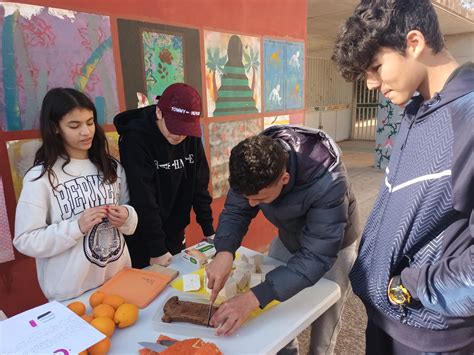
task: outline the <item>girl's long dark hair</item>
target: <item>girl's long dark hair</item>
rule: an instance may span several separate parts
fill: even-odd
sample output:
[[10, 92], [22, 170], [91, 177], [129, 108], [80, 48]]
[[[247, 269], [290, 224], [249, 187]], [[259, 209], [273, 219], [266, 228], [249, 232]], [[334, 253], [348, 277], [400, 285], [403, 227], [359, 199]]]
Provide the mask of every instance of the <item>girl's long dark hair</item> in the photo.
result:
[[104, 131], [97, 121], [97, 113], [94, 105], [88, 96], [72, 88], [54, 88], [49, 91], [44, 98], [42, 104], [40, 118], [40, 129], [42, 141], [42, 145], [35, 154], [34, 166], [41, 165], [43, 166], [41, 174], [35, 180], [39, 179], [47, 172], [50, 183], [54, 188], [53, 178], [57, 177], [52, 169], [58, 158], [62, 157], [66, 160], [62, 167], [66, 166], [70, 162], [70, 158], [65, 148], [61, 136], [57, 133], [59, 128], [59, 123], [64, 116], [75, 109], [85, 109], [93, 112], [95, 131], [91, 147], [88, 152], [89, 158], [103, 175], [103, 182], [111, 184], [117, 180], [117, 163], [115, 159], [110, 156], [107, 142]]

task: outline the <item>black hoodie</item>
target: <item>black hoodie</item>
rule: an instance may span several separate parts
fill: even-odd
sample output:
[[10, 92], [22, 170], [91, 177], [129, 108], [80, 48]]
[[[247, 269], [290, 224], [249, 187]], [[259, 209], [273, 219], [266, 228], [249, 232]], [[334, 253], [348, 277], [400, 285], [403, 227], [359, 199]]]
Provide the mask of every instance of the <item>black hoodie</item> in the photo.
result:
[[141, 239], [146, 246], [150, 257], [157, 257], [166, 253], [165, 239], [167, 234], [173, 235], [183, 230], [190, 223], [190, 211], [192, 206], [205, 236], [214, 234], [212, 214], [210, 206], [212, 199], [208, 193], [209, 169], [201, 139], [197, 137], [188, 137], [178, 145], [171, 145], [162, 134], [156, 124], [156, 106], [152, 105], [144, 108], [126, 111], [117, 115], [114, 119], [114, 123], [120, 136], [119, 143], [121, 162], [125, 169], [130, 193], [130, 203], [138, 213], [138, 226], [133, 237]]

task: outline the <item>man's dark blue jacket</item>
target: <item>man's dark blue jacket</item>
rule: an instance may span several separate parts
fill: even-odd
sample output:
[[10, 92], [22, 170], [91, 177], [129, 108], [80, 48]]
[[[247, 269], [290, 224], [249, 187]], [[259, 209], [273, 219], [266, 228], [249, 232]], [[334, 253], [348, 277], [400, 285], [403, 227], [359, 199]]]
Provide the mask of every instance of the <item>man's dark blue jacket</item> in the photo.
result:
[[290, 180], [278, 198], [271, 203], [251, 207], [246, 198], [231, 189], [228, 194], [223, 212], [221, 213], [215, 241], [217, 251], [227, 251], [234, 253], [238, 249], [251, 221], [261, 209], [267, 219], [279, 229], [279, 237], [288, 250], [294, 254], [285, 266], [281, 266], [267, 274], [264, 282], [252, 289], [262, 308], [273, 300], [284, 301], [305, 288], [314, 285], [334, 264], [338, 251], [356, 241], [358, 237], [358, 219], [356, 203], [352, 193], [345, 168], [341, 161], [338, 147], [323, 131], [293, 126], [274, 126], [260, 133], [278, 141], [290, 155], [287, 170], [290, 175]]

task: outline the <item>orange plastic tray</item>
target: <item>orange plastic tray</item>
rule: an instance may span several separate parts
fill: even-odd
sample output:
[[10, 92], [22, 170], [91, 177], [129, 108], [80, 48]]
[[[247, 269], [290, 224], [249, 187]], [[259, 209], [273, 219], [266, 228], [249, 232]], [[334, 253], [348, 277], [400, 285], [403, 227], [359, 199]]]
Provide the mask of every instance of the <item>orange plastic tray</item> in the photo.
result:
[[109, 295], [114, 294], [122, 296], [127, 302], [136, 304], [140, 308], [144, 308], [152, 301], [153, 301], [172, 279], [171, 276], [156, 272], [139, 269], [127, 268], [121, 271], [101, 286], [99, 290]]

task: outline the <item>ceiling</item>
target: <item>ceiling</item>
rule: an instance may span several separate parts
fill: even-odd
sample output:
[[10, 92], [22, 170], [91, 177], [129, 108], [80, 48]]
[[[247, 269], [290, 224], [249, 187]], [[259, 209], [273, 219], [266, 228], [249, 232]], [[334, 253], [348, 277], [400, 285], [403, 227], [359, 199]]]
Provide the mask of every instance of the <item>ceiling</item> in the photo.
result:
[[[307, 55], [323, 58], [328, 58], [331, 56], [333, 47], [338, 31], [340, 25], [352, 14], [355, 7], [359, 2], [358, 0], [308, 0], [307, 35]], [[446, 7], [434, 3], [436, 9], [442, 30], [445, 35], [474, 32], [474, 22], [471, 17], [467, 18], [460, 15]]]

